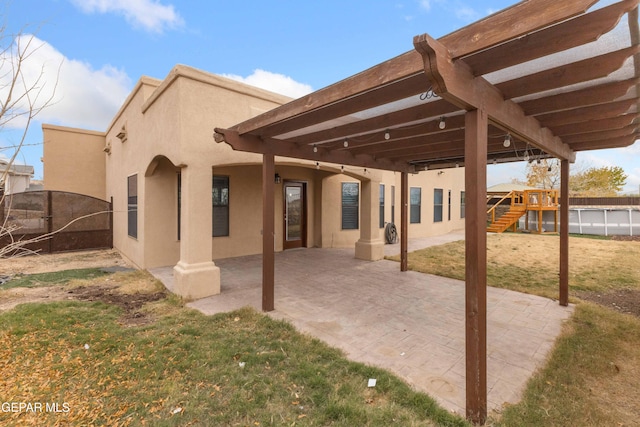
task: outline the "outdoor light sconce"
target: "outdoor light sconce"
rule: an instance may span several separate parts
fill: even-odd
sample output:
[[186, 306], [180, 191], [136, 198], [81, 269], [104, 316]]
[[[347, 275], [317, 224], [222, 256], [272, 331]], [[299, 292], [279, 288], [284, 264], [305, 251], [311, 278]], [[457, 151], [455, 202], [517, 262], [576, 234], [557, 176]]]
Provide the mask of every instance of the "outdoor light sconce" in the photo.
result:
[[276, 184], [280, 184], [281, 182], [281, 178], [279, 174], [277, 173], [276, 172], [274, 181]]

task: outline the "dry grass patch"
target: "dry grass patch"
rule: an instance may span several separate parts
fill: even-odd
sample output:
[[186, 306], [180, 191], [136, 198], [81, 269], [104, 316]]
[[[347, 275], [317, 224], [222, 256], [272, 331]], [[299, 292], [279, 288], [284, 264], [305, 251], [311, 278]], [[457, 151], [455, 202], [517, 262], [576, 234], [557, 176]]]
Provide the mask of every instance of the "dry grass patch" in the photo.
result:
[[43, 273], [48, 273], [57, 271], [90, 268], [99, 268], [115, 266], [127, 267], [129, 265], [122, 258], [116, 250], [94, 250], [89, 251], [66, 253], [46, 254], [13, 258], [0, 259], [0, 275], [32, 274]]
[[[505, 234], [488, 234], [487, 239], [487, 279], [489, 285], [552, 298], [558, 297], [559, 247], [559, 236], [504, 233]], [[605, 240], [576, 237], [570, 237], [570, 285], [574, 290], [589, 291], [604, 291], [623, 288], [640, 289], [640, 242]], [[458, 241], [409, 253], [409, 268], [413, 270], [463, 280], [465, 276], [464, 241]], [[399, 256], [391, 259], [399, 260]]]
[[516, 426], [628, 426], [637, 425], [640, 418], [640, 401], [637, 393], [640, 374], [640, 319], [588, 303], [582, 303], [577, 306], [574, 316], [566, 326], [547, 365], [530, 379], [521, 402], [506, 409], [498, 421], [494, 421], [493, 425]]

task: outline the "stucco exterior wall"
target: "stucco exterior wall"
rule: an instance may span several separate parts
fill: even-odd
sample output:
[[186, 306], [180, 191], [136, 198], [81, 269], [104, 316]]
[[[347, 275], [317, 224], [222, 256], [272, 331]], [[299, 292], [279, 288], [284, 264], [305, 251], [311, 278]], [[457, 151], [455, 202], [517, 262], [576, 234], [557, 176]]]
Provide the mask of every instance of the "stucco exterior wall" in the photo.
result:
[[[177, 171], [187, 168], [191, 172], [208, 170], [208, 175], [230, 173], [231, 204], [244, 200], [247, 204], [230, 207], [236, 216], [230, 217], [231, 237], [211, 239], [215, 258], [234, 256], [261, 252], [261, 216], [254, 213], [261, 212], [261, 167], [261, 156], [249, 153], [234, 152], [228, 145], [215, 143], [212, 134], [214, 126], [227, 126], [274, 107], [289, 99], [184, 66], [177, 66], [164, 81], [142, 79], [110, 126], [106, 138], [112, 149], [106, 160], [107, 170], [107, 193], [114, 198], [114, 245], [138, 266], [145, 268], [175, 264], [180, 258], [180, 242], [177, 238]], [[138, 175], [138, 238], [127, 236], [127, 176]], [[205, 222], [210, 221], [211, 211], [203, 209], [189, 212]], [[246, 168], [218, 172], [219, 165], [253, 165]], [[209, 178], [208, 192], [200, 197], [211, 199], [211, 183]], [[122, 142], [116, 135], [126, 129], [126, 139]], [[223, 245], [214, 243], [226, 239]], [[163, 230], [159, 237], [156, 230]]]
[[[91, 188], [77, 191], [103, 198], [114, 197], [114, 246], [136, 265], [142, 268], [172, 265], [197, 256], [197, 252], [210, 253], [201, 244], [210, 245], [212, 260], [262, 253], [262, 155], [234, 151], [226, 144], [216, 143], [213, 138], [213, 127], [228, 127], [286, 102], [288, 98], [184, 66], [178, 66], [162, 81], [145, 77], [140, 80], [104, 134], [45, 125], [46, 135], [53, 143], [45, 147], [45, 186], [66, 191], [86, 185]], [[339, 165], [320, 165], [319, 169], [314, 162], [276, 157], [275, 172], [282, 178], [275, 191], [275, 250], [284, 250], [284, 184], [289, 181], [302, 182], [306, 185], [306, 247], [353, 247], [361, 237], [362, 220], [358, 230], [342, 230], [342, 182], [358, 182], [362, 201], [362, 180], [372, 180], [375, 201], [379, 196], [379, 183], [385, 186], [385, 222], [391, 222], [393, 208], [396, 225], [400, 224], [400, 173], [346, 168], [343, 174]], [[409, 176], [409, 186], [422, 188], [421, 223], [409, 225], [409, 238], [441, 234], [465, 227], [460, 215], [460, 196], [464, 182], [464, 168], [441, 171], [429, 171]], [[213, 175], [229, 176], [229, 236], [213, 238], [210, 227], [212, 218], [211, 193]], [[129, 237], [127, 223], [127, 178], [136, 175], [138, 204], [137, 237]], [[434, 187], [443, 189], [443, 221], [433, 222]], [[66, 160], [75, 165], [83, 162], [67, 153], [77, 153], [93, 167], [72, 173], [73, 180], [65, 174]], [[178, 234], [186, 226], [188, 221], [191, 250], [184, 251], [185, 237]], [[372, 203], [365, 214], [369, 218], [379, 218], [379, 204]], [[190, 188], [188, 195], [183, 194], [182, 211], [178, 206], [178, 191]], [[382, 227], [366, 238], [384, 238]], [[195, 222], [202, 227], [195, 243], [193, 229]], [[451, 215], [449, 219], [448, 191], [451, 191]], [[395, 202], [392, 201], [392, 188], [395, 188]], [[364, 208], [360, 202], [360, 215]]]
[[87, 195], [106, 200], [106, 181], [105, 154], [103, 150], [105, 146], [105, 133], [44, 124], [42, 126], [44, 143], [43, 148], [43, 167], [44, 189], [51, 190], [73, 192]]
[[[409, 176], [409, 187], [421, 188], [422, 201], [421, 208], [421, 220], [419, 224], [409, 224], [409, 237], [425, 237], [444, 234], [464, 228], [464, 218], [461, 218], [461, 193], [464, 189], [464, 168], [454, 168], [440, 171], [425, 171]], [[443, 189], [442, 221], [434, 222], [434, 189]], [[397, 194], [396, 207], [396, 222], [399, 223], [399, 212], [400, 208], [399, 197], [400, 179], [398, 173], [396, 190]], [[448, 198], [449, 191], [451, 191], [451, 201], [450, 205]], [[449, 219], [449, 206], [451, 210], [451, 215]]]

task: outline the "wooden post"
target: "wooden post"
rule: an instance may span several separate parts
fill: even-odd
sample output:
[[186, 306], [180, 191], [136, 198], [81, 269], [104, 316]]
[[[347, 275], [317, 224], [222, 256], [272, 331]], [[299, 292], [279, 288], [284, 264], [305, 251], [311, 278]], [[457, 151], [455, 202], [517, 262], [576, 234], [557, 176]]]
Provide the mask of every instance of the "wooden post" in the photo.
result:
[[465, 189], [466, 193], [465, 242], [466, 288], [465, 292], [466, 346], [466, 416], [473, 423], [482, 425], [486, 421], [487, 411], [487, 368], [486, 335], [487, 331], [486, 286], [487, 257], [486, 252], [486, 171], [488, 132], [488, 120], [486, 112], [482, 110], [474, 110], [466, 113], [465, 122]]
[[542, 234], [543, 232], [543, 212], [540, 206], [538, 206], [538, 234]]
[[47, 243], [48, 253], [53, 253], [53, 241], [55, 237], [53, 234], [53, 208], [52, 195], [52, 191], [47, 191], [46, 194], [47, 199], [46, 204], [47, 202], [46, 208], [45, 219], [47, 223], [47, 234], [51, 236], [47, 239]]
[[262, 177], [263, 226], [262, 290], [262, 310], [266, 312], [274, 310], [275, 257], [274, 250], [274, 195], [275, 187], [274, 183], [275, 175], [274, 155], [271, 152], [263, 154]]
[[563, 306], [568, 306], [569, 302], [569, 266], [568, 268], [569, 260], [569, 160], [561, 160], [561, 167], [560, 212], [560, 255], [559, 278], [559, 304]]
[[401, 172], [401, 230], [400, 232], [401, 236], [400, 241], [401, 271], [406, 272], [408, 269], [408, 204], [409, 200], [408, 175], [406, 172]]

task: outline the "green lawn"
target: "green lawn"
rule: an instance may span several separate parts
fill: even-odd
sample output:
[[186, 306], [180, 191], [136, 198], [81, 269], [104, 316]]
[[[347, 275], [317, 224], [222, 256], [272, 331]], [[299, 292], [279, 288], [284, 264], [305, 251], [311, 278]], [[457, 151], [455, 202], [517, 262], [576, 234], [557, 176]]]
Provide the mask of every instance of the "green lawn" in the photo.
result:
[[[383, 370], [348, 361], [341, 352], [298, 332], [289, 324], [247, 309], [215, 316], [206, 316], [182, 306], [179, 300], [175, 297], [147, 304], [144, 313], [154, 321], [143, 326], [127, 327], [121, 323], [123, 313], [120, 308], [98, 302], [71, 301], [21, 305], [0, 315], [0, 402], [58, 403], [61, 412], [0, 413], [0, 425], [29, 425], [182, 426], [187, 425], [210, 426], [464, 426], [467, 422], [437, 406], [429, 396], [412, 391], [403, 381]], [[137, 291], [141, 289], [139, 273], [119, 273], [116, 277], [122, 282], [135, 275]], [[377, 378], [377, 385], [371, 388], [367, 386], [369, 378]]]

